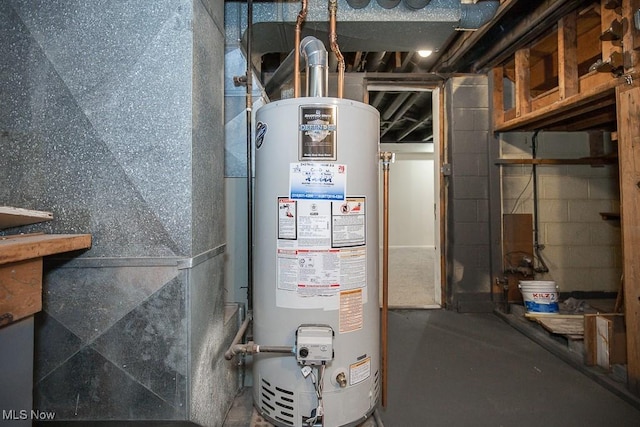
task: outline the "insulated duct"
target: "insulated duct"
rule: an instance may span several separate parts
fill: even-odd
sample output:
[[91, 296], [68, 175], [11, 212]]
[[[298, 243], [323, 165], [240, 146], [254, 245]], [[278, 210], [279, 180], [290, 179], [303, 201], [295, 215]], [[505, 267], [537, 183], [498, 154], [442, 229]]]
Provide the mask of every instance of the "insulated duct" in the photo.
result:
[[425, 7], [429, 4], [431, 0], [403, 0], [403, 3], [410, 9], [415, 10], [419, 10]]
[[306, 63], [306, 74], [307, 78], [306, 93], [306, 97], [323, 97], [327, 96], [328, 90], [328, 54], [323, 42], [312, 36], [307, 36], [302, 41], [300, 45], [300, 53], [304, 56]]
[[391, 9], [397, 7], [400, 2], [400, 0], [377, 0], [378, 5], [385, 9]]
[[348, 5], [354, 9], [361, 9], [369, 5], [370, 1], [371, 0], [346, 0]]
[[495, 15], [500, 5], [500, 0], [491, 0], [489, 1], [483, 1], [473, 4], [461, 4], [461, 16], [457, 30], [467, 30], [478, 29], [491, 20]]

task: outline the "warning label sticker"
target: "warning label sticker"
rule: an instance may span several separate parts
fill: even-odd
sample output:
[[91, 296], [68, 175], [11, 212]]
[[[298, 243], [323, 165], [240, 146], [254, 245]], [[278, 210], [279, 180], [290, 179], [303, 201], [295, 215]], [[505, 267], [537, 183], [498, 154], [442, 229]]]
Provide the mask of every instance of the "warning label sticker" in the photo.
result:
[[362, 289], [356, 289], [343, 292], [340, 293], [339, 324], [339, 333], [345, 333], [360, 330], [363, 328], [363, 306]]
[[371, 373], [371, 358], [369, 357], [365, 359], [351, 365], [350, 364], [349, 373], [350, 373], [349, 380], [350, 385], [354, 385], [366, 380], [370, 377]]
[[365, 197], [349, 197], [342, 203], [338, 202], [334, 202], [332, 206], [332, 247], [341, 247], [365, 245], [366, 241], [366, 232]]

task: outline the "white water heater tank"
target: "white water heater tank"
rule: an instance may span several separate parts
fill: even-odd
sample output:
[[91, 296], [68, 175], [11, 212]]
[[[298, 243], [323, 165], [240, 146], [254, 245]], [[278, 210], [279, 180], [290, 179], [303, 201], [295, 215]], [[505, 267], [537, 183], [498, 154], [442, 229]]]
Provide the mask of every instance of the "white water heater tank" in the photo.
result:
[[254, 232], [253, 340], [261, 346], [293, 346], [292, 354], [259, 353], [253, 356], [254, 404], [262, 416], [274, 425], [302, 427], [313, 425], [327, 427], [356, 426], [370, 416], [378, 403], [381, 384], [380, 359], [378, 204], [379, 153], [379, 113], [373, 107], [356, 101], [326, 97], [303, 97], [272, 102], [257, 110], [255, 137], [256, 156]]

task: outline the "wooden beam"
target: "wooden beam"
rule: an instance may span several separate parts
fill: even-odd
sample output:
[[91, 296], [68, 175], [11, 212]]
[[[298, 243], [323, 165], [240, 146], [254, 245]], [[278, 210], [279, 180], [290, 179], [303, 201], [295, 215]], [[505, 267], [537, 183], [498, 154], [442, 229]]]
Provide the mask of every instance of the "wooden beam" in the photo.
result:
[[579, 89], [578, 66], [577, 43], [577, 12], [574, 11], [561, 19], [558, 24], [558, 83], [560, 99], [564, 99], [577, 94]]
[[536, 9], [530, 13], [507, 34], [499, 40], [495, 41], [487, 51], [483, 53], [482, 57], [478, 59], [472, 67], [472, 71], [477, 72], [496, 65], [504, 63], [509, 57], [513, 55], [515, 50], [521, 47], [529, 45], [546, 33], [554, 26], [561, 17], [580, 6], [583, 0], [542, 0], [536, 4]]
[[70, 235], [62, 234], [52, 234], [50, 235], [27, 235], [20, 238], [0, 239], [0, 264], [3, 264], [60, 253], [90, 248], [91, 246], [91, 234], [74, 234]]
[[543, 129], [542, 125], [547, 125], [558, 123], [562, 120], [578, 116], [585, 112], [615, 104], [615, 87], [623, 80], [619, 79], [613, 79], [599, 86], [586, 89], [579, 94], [535, 110], [528, 114], [504, 122], [502, 126], [496, 127], [495, 131], [500, 132], [520, 130]]
[[640, 30], [637, 29], [634, 24], [634, 13], [640, 9], [640, 0], [623, 0], [622, 3], [623, 40], [624, 56], [624, 64], [625, 72], [632, 73], [640, 71]]
[[520, 117], [527, 114], [531, 111], [530, 80], [531, 76], [530, 71], [530, 51], [527, 47], [523, 49], [519, 49], [515, 54], [515, 72], [516, 76], [515, 85], [515, 99], [516, 117]]
[[[620, 16], [616, 14], [615, 9], [607, 9], [605, 6], [607, 2], [602, 0], [601, 5], [601, 33], [605, 33], [612, 25], [612, 23], [620, 18]], [[621, 51], [620, 47], [619, 47], [621, 40], [616, 41], [610, 40], [601, 40], [602, 61], [607, 61], [611, 54], [615, 51]]]
[[623, 249], [623, 263], [625, 314], [627, 346], [627, 364], [628, 386], [633, 393], [640, 396], [640, 265], [638, 261], [640, 257], [640, 86], [637, 82], [632, 85], [619, 86], [616, 91], [618, 106], [618, 140], [619, 162], [621, 218]]
[[493, 126], [494, 128], [500, 125], [504, 122], [504, 74], [502, 65], [494, 68], [492, 73], [493, 91], [493, 103], [492, 107], [493, 117]]

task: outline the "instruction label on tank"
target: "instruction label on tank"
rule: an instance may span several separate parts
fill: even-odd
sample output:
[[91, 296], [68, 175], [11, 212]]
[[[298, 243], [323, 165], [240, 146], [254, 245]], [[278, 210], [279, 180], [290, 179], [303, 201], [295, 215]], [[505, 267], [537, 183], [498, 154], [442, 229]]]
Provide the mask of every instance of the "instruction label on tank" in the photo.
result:
[[347, 176], [347, 168], [345, 164], [327, 163], [312, 163], [291, 163], [289, 178], [290, 182], [289, 189], [289, 198], [296, 200], [345, 200]]
[[299, 160], [336, 160], [337, 130], [337, 107], [334, 105], [314, 105], [310, 106], [300, 106], [299, 111]]
[[363, 297], [362, 299], [363, 289], [355, 289], [353, 290], [345, 291], [340, 293], [339, 326], [339, 333], [345, 333], [360, 330], [363, 328], [363, 321], [364, 317], [363, 312]]
[[[348, 330], [361, 327], [361, 314], [355, 307], [366, 302], [366, 292], [361, 291], [366, 288], [366, 269], [367, 251], [364, 245], [364, 197], [350, 197], [344, 202], [333, 202], [324, 200], [294, 200], [287, 197], [278, 197], [277, 284], [276, 304], [281, 307], [298, 308], [321, 308], [327, 310], [343, 310], [347, 316], [343, 319]], [[361, 290], [359, 294], [344, 294], [350, 290]]]
[[366, 226], [365, 207], [365, 197], [350, 197], [345, 199], [344, 203], [333, 203], [332, 214], [332, 246], [337, 247], [358, 246], [365, 245], [366, 241], [365, 224]]
[[297, 202], [288, 198], [280, 197], [278, 200], [278, 239], [282, 239], [295, 240], [297, 237], [297, 215], [296, 211], [297, 207]]

